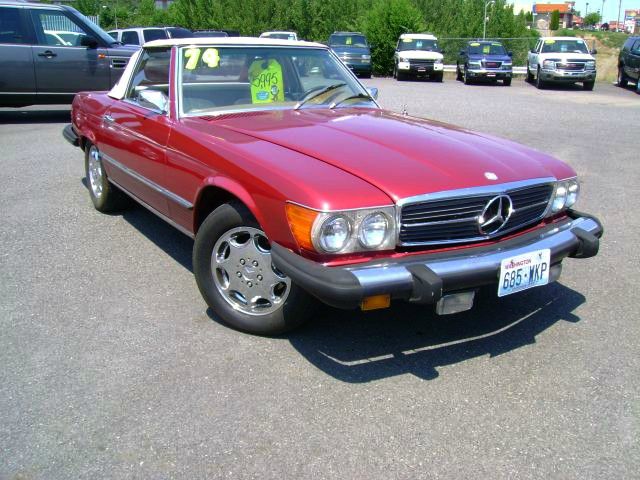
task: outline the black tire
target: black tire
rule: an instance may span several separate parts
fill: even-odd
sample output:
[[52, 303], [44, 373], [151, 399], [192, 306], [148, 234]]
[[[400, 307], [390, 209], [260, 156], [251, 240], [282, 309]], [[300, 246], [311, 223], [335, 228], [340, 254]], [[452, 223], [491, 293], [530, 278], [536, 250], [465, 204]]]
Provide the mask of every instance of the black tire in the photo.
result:
[[[224, 323], [235, 329], [258, 335], [277, 335], [298, 327], [310, 318], [316, 304], [315, 299], [291, 282], [286, 296], [280, 305], [273, 304], [274, 309], [265, 313], [247, 313], [242, 310], [242, 304], [233, 304], [234, 295], [230, 293], [225, 296], [218, 288], [214, 275], [221, 279], [219, 269], [214, 270], [212, 266], [214, 250], [218, 241], [227, 237], [234, 229], [256, 231], [262, 232], [257, 222], [246, 207], [238, 202], [232, 202], [218, 207], [204, 220], [196, 235], [193, 252], [193, 270], [198, 287], [207, 304]], [[251, 275], [255, 275], [256, 269], [266, 267], [264, 272], [265, 278], [273, 273], [271, 264], [266, 265], [265, 254], [270, 259], [267, 248], [268, 243], [260, 243], [265, 248], [259, 256], [260, 264], [256, 263]], [[242, 288], [252, 287], [246, 276], [242, 276]], [[247, 248], [242, 255], [249, 261], [253, 249]], [[232, 268], [244, 271], [240, 264], [234, 265], [229, 264]], [[287, 279], [283, 274], [277, 272], [278, 278]], [[259, 275], [254, 281], [263, 280]], [[230, 253], [233, 246], [227, 245]], [[255, 237], [247, 241], [255, 241]], [[231, 285], [227, 276], [227, 283]]]
[[371, 73], [367, 73], [362, 75], [362, 78], [370, 79], [372, 78], [372, 74]]
[[458, 81], [462, 81], [463, 77], [459, 67], [459, 64], [457, 64], [456, 67], [456, 80]]
[[398, 70], [396, 73], [396, 80], [398, 81], [402, 81], [406, 80], [406, 74]]
[[470, 85], [472, 82], [468, 74], [468, 69], [466, 65], [464, 67], [463, 77], [463, 81], [465, 85]]
[[503, 85], [506, 86], [510, 86], [512, 82], [512, 79], [510, 78], [507, 78], [503, 79]]
[[439, 83], [443, 82], [443, 72], [441, 72], [434, 75], [433, 78], [435, 82], [439, 82]]
[[538, 68], [536, 77], [535, 78], [535, 84], [536, 88], [541, 89], [545, 89], [546, 87], [546, 83], [542, 80], [541, 76], [541, 72], [539, 68]]
[[583, 90], [587, 91], [591, 91], [594, 89], [595, 81], [590, 81], [588, 82], [583, 82]]
[[[132, 199], [115, 186], [109, 182], [103, 164], [98, 147], [88, 142], [85, 148], [85, 178], [90, 197], [95, 208], [99, 211], [105, 213], [120, 211], [125, 209], [132, 205]], [[94, 168], [93, 173], [90, 172], [90, 155], [94, 155], [92, 164]]]
[[526, 81], [529, 83], [533, 83], [534, 78], [533, 74], [530, 73], [529, 64], [530, 63], [527, 63], [526, 68]]
[[618, 69], [617, 84], [619, 87], [626, 88], [628, 84], [628, 81], [624, 72], [623, 66], [619, 66]]

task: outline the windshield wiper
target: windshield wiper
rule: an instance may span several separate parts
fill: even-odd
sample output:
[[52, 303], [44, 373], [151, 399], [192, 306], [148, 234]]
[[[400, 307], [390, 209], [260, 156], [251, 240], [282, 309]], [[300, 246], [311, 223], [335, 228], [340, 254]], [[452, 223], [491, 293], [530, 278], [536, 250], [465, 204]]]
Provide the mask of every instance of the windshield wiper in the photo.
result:
[[336, 106], [340, 105], [345, 102], [354, 99], [366, 99], [371, 101], [375, 100], [369, 95], [361, 92], [347, 97], [337, 102], [332, 103], [329, 107], [331, 109], [335, 108]]
[[320, 90], [309, 98], [305, 98], [300, 101], [294, 106], [294, 110], [297, 110], [305, 104], [311, 100], [328, 92], [347, 85], [345, 82], [341, 82], [334, 84], [330, 85]]

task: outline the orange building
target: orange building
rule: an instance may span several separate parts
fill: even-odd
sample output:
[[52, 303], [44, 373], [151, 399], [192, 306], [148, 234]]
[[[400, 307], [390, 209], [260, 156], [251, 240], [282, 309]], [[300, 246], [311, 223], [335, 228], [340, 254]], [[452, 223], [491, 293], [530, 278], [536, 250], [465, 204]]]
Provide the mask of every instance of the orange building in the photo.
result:
[[557, 3], [533, 3], [532, 13], [534, 14], [536, 23], [537, 23], [541, 20], [546, 20], [546, 22], [550, 22], [551, 13], [557, 10], [560, 15], [560, 28], [571, 28], [574, 24], [574, 13], [575, 1], [569, 1], [569, 2]]

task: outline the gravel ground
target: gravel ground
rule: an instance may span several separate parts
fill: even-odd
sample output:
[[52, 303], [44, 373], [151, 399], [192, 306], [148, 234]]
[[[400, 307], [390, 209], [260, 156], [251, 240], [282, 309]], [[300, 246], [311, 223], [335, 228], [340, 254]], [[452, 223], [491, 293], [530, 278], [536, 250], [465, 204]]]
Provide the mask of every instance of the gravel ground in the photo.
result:
[[139, 207], [120, 215], [102, 215], [92, 208], [84, 185], [82, 153], [62, 140], [61, 127], [68, 122], [68, 107], [0, 110], [0, 144], [2, 149], [0, 256], [0, 470], [1, 479], [191, 478], [413, 478], [636, 479], [640, 470], [639, 310], [636, 298], [640, 276], [636, 268], [640, 202], [637, 127], [640, 123], [640, 95], [600, 83], [592, 93], [569, 87], [540, 92], [518, 80], [511, 86], [466, 86], [448, 79], [444, 84], [373, 79], [365, 83], [379, 87], [383, 107], [456, 124], [516, 140], [563, 158], [579, 172], [584, 185], [579, 207], [602, 218], [606, 231], [599, 257], [585, 261], [567, 260], [560, 282], [496, 301], [493, 291], [481, 296], [473, 311], [440, 318], [427, 309], [401, 304], [390, 310], [365, 314], [324, 309], [316, 322], [284, 338], [268, 339], [238, 333], [217, 323], [199, 295], [191, 270], [192, 241]]

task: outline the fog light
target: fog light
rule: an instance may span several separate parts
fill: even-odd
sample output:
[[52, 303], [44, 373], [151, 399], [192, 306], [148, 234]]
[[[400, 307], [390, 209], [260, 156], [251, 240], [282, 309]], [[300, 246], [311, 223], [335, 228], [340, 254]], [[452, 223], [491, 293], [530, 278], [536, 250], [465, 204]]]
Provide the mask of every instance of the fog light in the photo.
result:
[[475, 291], [470, 291], [466, 292], [462, 292], [443, 296], [436, 305], [436, 313], [440, 315], [444, 315], [457, 313], [468, 310], [472, 308], [475, 294]]
[[364, 298], [361, 304], [361, 310], [365, 311], [377, 309], [388, 308], [390, 305], [390, 297], [389, 293], [384, 295], [377, 295]]

